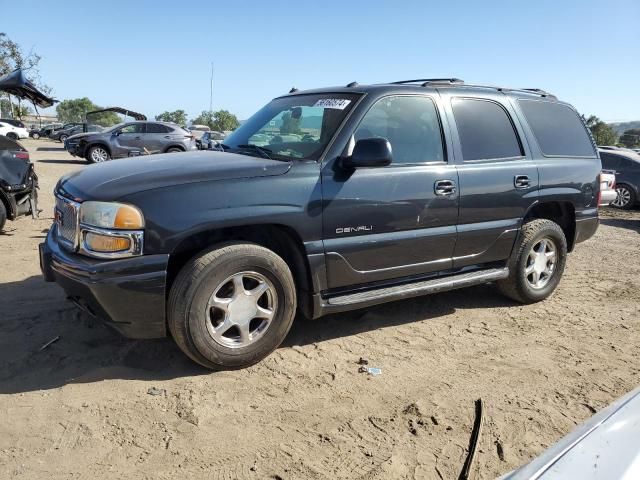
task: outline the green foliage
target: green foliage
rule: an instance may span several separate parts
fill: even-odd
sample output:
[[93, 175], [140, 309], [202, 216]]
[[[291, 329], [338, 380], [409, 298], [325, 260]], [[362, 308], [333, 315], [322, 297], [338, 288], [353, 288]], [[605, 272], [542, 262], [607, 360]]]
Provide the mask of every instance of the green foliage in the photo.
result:
[[239, 125], [239, 121], [235, 115], [226, 110], [220, 110], [215, 112], [203, 111], [197, 118], [192, 121], [193, 124], [206, 125], [213, 130], [222, 132], [235, 130]]
[[609, 125], [601, 120], [596, 116], [592, 115], [587, 118], [583, 115], [581, 116], [590, 130], [595, 140], [597, 145], [615, 145], [617, 139], [617, 135], [614, 129]]
[[620, 138], [620, 142], [626, 147], [631, 148], [636, 148], [640, 147], [640, 128], [631, 129], [627, 130], [622, 134]]
[[184, 110], [179, 109], [172, 112], [166, 111], [156, 116], [155, 118], [157, 121], [170, 122], [174, 123], [178, 125], [182, 126], [186, 125], [187, 121], [187, 116]]
[[299, 134], [302, 132], [300, 126], [300, 118], [293, 118], [291, 112], [285, 112], [282, 117], [282, 124], [280, 128], [280, 134]]
[[23, 102], [12, 102], [10, 103], [8, 99], [0, 99], [0, 116], [4, 118], [12, 118], [21, 119], [23, 117], [32, 113], [32, 110]]
[[[56, 106], [56, 110], [59, 121], [63, 123], [76, 122], [85, 122], [87, 112], [101, 109], [87, 97], [73, 99], [68, 99], [61, 102]], [[103, 113], [92, 115], [88, 118], [88, 123], [96, 124], [107, 127], [122, 122], [115, 112], [103, 112]]]

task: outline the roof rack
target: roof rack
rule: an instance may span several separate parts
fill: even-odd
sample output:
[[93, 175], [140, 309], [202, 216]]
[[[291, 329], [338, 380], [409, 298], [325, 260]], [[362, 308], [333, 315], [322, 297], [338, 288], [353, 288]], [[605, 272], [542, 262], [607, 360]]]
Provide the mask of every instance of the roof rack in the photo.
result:
[[523, 88], [518, 90], [529, 92], [540, 94], [542, 97], [546, 97], [557, 98], [556, 96], [544, 90], [537, 88]]
[[419, 79], [390, 82], [392, 84], [402, 84], [421, 83], [423, 87], [431, 84], [464, 84], [463, 80], [456, 78], [431, 78], [429, 79]]

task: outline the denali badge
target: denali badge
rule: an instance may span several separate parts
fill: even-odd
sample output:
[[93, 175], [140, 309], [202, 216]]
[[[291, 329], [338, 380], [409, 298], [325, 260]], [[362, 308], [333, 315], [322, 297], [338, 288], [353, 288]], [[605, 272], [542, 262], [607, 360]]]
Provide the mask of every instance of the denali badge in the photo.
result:
[[369, 226], [345, 227], [339, 228], [336, 229], [336, 234], [350, 233], [365, 232], [372, 231], [372, 227], [371, 225]]

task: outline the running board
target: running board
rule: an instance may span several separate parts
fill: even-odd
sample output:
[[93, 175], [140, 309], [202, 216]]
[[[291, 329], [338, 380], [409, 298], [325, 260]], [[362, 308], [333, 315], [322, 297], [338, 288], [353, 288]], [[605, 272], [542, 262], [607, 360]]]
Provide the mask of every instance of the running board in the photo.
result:
[[455, 289], [489, 282], [507, 278], [509, 273], [508, 268], [496, 268], [442, 277], [408, 284], [400, 285], [333, 297], [324, 301], [324, 306], [328, 311], [335, 310], [343, 310], [376, 304]]

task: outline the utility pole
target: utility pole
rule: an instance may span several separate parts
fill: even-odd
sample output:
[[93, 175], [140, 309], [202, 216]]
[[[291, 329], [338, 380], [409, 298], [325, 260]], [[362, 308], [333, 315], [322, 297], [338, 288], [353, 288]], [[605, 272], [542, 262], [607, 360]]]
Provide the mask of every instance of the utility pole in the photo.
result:
[[211, 69], [210, 88], [210, 105], [209, 112], [212, 113], [212, 108], [213, 88], [213, 62], [211, 62]]

